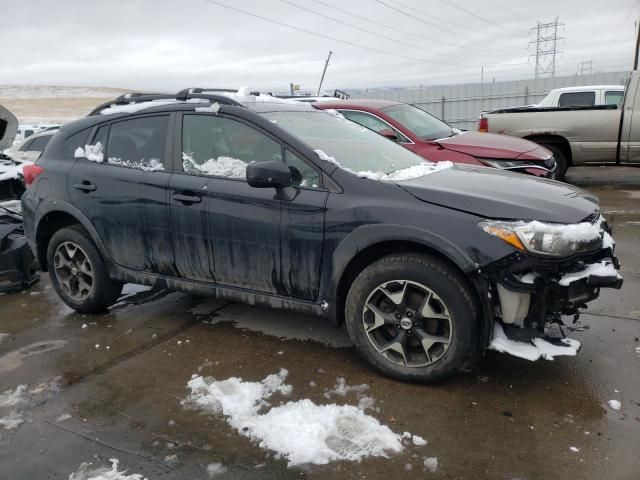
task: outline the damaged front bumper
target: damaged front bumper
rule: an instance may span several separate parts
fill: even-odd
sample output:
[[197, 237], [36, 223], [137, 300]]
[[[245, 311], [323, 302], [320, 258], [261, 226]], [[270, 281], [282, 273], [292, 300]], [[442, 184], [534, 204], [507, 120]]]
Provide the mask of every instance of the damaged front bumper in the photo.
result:
[[617, 271], [621, 266], [614, 252], [615, 245], [606, 229], [601, 250], [562, 259], [542, 258], [518, 252], [494, 264], [485, 273], [489, 280], [492, 312], [495, 323], [488, 345], [490, 349], [501, 351], [532, 360], [539, 358], [553, 359], [555, 355], [575, 355], [580, 347], [579, 342], [566, 338], [568, 328], [562, 321], [562, 316], [573, 316], [574, 323], [578, 320], [580, 311], [599, 296], [601, 288], [621, 288], [623, 280]]
[[3, 214], [0, 211], [0, 292], [6, 292], [20, 290], [26, 288], [38, 280], [38, 274], [33, 254], [26, 241], [18, 215]]

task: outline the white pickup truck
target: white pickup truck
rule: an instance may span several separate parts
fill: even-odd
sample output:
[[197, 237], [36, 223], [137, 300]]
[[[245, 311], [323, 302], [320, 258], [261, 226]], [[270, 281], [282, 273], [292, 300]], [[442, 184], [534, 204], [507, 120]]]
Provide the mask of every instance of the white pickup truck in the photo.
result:
[[565, 106], [549, 107], [531, 106], [500, 109], [482, 113], [478, 123], [478, 131], [510, 135], [527, 139], [542, 145], [553, 152], [557, 165], [559, 179], [569, 166], [588, 164], [618, 164], [623, 163], [640, 164], [640, 93], [637, 93], [640, 79], [640, 71], [634, 71], [628, 80], [622, 102], [618, 104], [587, 106]]
[[619, 105], [622, 100], [624, 92], [624, 85], [593, 85], [589, 86], [563, 87], [551, 90], [540, 102], [531, 106], [540, 108], [551, 107], [595, 106], [600, 105]]

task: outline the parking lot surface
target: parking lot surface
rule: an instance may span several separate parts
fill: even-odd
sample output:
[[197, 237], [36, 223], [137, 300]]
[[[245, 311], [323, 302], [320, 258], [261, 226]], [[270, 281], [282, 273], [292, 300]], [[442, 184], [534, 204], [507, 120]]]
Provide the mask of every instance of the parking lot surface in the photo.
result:
[[[600, 479], [640, 479], [640, 180], [640, 169], [573, 169], [567, 178], [600, 195], [603, 213], [613, 228], [625, 283], [621, 290], [605, 290], [581, 317], [573, 336], [584, 345], [578, 357], [532, 362], [491, 352], [471, 370], [439, 386], [406, 385], [386, 378], [371, 370], [355, 353], [343, 329], [336, 329], [321, 319], [164, 291], [144, 290], [128, 285], [120, 302], [106, 314], [90, 316], [75, 313], [59, 301], [45, 274], [31, 290], [0, 296], [0, 425], [0, 479], [66, 479], [84, 463], [108, 467], [110, 457], [119, 459], [119, 468], [150, 478], [204, 479], [211, 478], [319, 478]], [[289, 372], [285, 382], [294, 387], [288, 396], [273, 395], [270, 404], [308, 399], [319, 405], [331, 403], [357, 405], [364, 391], [372, 403], [366, 412], [396, 433], [410, 432], [426, 439], [426, 446], [404, 442], [404, 451], [357, 462], [342, 461], [319, 465], [289, 466], [287, 461], [236, 431], [221, 415], [189, 407], [187, 383], [194, 374], [222, 380], [233, 377], [256, 382], [284, 368]], [[340, 394], [331, 393], [342, 380], [349, 386], [366, 385]]]

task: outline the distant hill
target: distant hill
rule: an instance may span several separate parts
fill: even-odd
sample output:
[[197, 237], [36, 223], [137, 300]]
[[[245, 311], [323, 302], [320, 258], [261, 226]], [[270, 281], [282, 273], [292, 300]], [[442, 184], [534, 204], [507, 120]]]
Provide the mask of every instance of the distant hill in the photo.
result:
[[96, 106], [131, 90], [102, 87], [45, 86], [30, 86], [0, 85], [0, 103], [15, 114], [21, 124], [68, 122], [84, 116]]

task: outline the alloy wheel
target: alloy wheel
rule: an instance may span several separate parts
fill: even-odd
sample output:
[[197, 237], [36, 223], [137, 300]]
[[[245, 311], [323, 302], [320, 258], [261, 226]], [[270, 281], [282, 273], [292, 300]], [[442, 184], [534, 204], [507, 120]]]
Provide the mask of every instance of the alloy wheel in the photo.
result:
[[379, 285], [368, 296], [363, 309], [363, 327], [369, 341], [378, 352], [388, 360], [401, 366], [410, 367], [423, 367], [432, 364], [440, 359], [448, 349], [452, 340], [453, 326], [448, 308], [439, 296], [428, 287], [420, 283], [407, 280], [394, 280]]
[[87, 299], [91, 293], [94, 285], [94, 276], [93, 267], [87, 255], [82, 248], [73, 242], [69, 241], [65, 241], [58, 246], [54, 254], [54, 269], [58, 282], [66, 294], [75, 301], [81, 302]]

